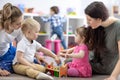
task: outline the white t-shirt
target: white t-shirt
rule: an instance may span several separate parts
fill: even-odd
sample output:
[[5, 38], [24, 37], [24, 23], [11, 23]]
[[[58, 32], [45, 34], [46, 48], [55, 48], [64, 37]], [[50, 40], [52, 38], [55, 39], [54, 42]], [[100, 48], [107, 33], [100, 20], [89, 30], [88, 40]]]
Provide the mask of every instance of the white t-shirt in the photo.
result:
[[[34, 40], [33, 39], [33, 43], [30, 43], [24, 36], [23, 38], [17, 45], [17, 51], [19, 51], [23, 52], [24, 56], [25, 59], [31, 63], [35, 60], [34, 59], [35, 54], [39, 48], [40, 49], [42, 47], [41, 44]], [[17, 55], [16, 55], [13, 61], [13, 63], [14, 65], [17, 61], [19, 63], [17, 60]]]
[[5, 33], [5, 30], [0, 30], [0, 56], [4, 55], [8, 50], [10, 46], [10, 42], [11, 43], [16, 39], [18, 41], [20, 41], [21, 40], [23, 35], [21, 29], [17, 29], [19, 30], [15, 30], [10, 34], [9, 35], [6, 31]]

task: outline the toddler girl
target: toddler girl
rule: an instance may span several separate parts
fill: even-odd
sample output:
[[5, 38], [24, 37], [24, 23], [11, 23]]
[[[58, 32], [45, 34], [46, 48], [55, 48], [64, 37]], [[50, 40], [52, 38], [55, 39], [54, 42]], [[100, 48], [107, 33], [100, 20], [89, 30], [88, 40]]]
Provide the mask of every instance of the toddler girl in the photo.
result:
[[68, 73], [67, 71], [68, 76], [77, 77], [91, 77], [92, 75], [91, 64], [90, 66], [89, 59], [89, 52], [87, 47], [84, 42], [85, 38], [85, 36], [86, 28], [84, 27], [80, 27], [76, 29], [76, 34], [75, 41], [78, 45], [72, 48], [65, 50], [61, 51], [60, 55], [65, 57], [68, 58], [73, 58], [72, 61], [72, 62], [67, 63], [68, 67]]
[[34, 57], [36, 57], [39, 62], [41, 59], [40, 55], [36, 53], [40, 51], [44, 53], [49, 56], [53, 57], [56, 61], [58, 63], [60, 62], [59, 58], [53, 53], [49, 50], [43, 47], [42, 46], [41, 44], [34, 40], [38, 37], [38, 36], [40, 28], [40, 24], [35, 20], [30, 18], [27, 19], [26, 18], [22, 24], [22, 28], [21, 29], [24, 35], [24, 36], [20, 42], [18, 43], [17, 48], [17, 52], [13, 62], [13, 68], [15, 73], [23, 75], [26, 75], [32, 78], [39, 79], [45, 79], [45, 80], [49, 79], [53, 79], [52, 77], [45, 74], [42, 72], [45, 72], [45, 67], [39, 64], [35, 64], [34, 61]]

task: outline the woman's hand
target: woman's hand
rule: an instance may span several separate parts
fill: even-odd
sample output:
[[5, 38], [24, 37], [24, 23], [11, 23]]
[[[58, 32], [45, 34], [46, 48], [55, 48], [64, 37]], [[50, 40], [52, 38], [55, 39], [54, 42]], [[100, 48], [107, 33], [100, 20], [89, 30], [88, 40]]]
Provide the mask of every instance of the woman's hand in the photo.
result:
[[103, 80], [118, 80], [114, 77], [112, 76], [110, 77]]
[[0, 76], [7, 76], [11, 74], [11, 73], [6, 70], [1, 70], [0, 68]]

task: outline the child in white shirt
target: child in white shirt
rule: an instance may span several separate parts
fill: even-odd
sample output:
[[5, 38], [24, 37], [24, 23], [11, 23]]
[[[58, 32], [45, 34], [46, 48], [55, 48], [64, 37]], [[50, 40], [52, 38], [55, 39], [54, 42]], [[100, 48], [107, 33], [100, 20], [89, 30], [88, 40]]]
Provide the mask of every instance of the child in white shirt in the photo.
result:
[[40, 25], [36, 20], [29, 18], [25, 20], [24, 21], [22, 24], [22, 29], [24, 36], [20, 42], [18, 43], [17, 48], [17, 52], [15, 58], [13, 62], [13, 68], [16, 74], [17, 73], [22, 75], [26, 75], [32, 78], [39, 79], [53, 79], [52, 77], [45, 74], [44, 75], [45, 69], [45, 67], [39, 64], [32, 63], [34, 62], [34, 57], [36, 57], [39, 62], [41, 59], [39, 54], [36, 53], [40, 51], [42, 52], [49, 56], [53, 57], [56, 61], [58, 63], [60, 62], [59, 58], [53, 53], [49, 50], [43, 47], [42, 46], [41, 44], [34, 40], [38, 37], [38, 36], [40, 28]]

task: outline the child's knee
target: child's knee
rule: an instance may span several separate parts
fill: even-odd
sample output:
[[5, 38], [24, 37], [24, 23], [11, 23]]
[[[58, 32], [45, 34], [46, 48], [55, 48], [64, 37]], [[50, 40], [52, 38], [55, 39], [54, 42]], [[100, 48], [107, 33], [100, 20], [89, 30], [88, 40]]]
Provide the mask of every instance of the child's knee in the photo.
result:
[[71, 69], [68, 69], [67, 73], [68, 75], [69, 76], [73, 74]]
[[13, 65], [13, 69], [15, 73], [25, 75], [26, 74], [26, 70], [31, 68], [28, 66], [27, 66], [16, 64], [17, 65]]
[[74, 76], [78, 77], [79, 75], [79, 74], [78, 70], [74, 68], [70, 68], [70, 70], [69, 68], [67, 72], [68, 76]]

